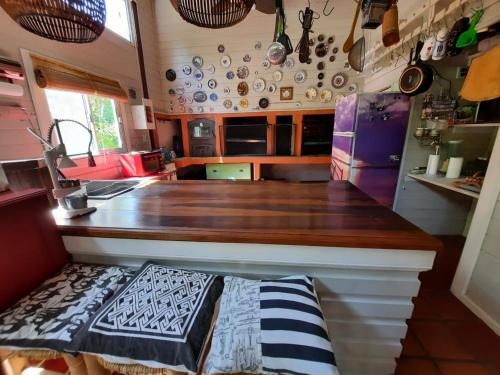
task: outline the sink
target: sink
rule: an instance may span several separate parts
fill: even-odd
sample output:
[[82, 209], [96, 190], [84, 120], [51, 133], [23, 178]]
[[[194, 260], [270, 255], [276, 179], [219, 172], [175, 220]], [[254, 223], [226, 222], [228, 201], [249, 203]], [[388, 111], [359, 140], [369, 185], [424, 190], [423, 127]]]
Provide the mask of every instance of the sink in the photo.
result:
[[87, 193], [89, 199], [98, 199], [105, 200], [110, 199], [116, 196], [132, 190], [140, 183], [140, 181], [136, 181], [108, 180], [101, 180], [99, 181], [90, 181], [84, 185], [86, 189]]

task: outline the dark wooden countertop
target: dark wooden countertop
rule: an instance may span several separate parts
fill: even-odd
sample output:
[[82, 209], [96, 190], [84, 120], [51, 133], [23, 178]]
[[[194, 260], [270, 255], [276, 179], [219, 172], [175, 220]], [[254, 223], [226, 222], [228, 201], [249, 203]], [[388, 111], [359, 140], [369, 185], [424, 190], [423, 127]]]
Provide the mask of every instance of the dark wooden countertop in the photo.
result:
[[206, 181], [188, 181], [166, 182], [159, 181], [106, 201], [102, 201], [95, 213], [75, 219], [63, 219], [56, 221], [62, 235], [164, 240], [281, 244], [370, 248], [431, 250], [440, 250], [441, 243], [387, 208], [382, 206], [347, 182], [310, 183]]

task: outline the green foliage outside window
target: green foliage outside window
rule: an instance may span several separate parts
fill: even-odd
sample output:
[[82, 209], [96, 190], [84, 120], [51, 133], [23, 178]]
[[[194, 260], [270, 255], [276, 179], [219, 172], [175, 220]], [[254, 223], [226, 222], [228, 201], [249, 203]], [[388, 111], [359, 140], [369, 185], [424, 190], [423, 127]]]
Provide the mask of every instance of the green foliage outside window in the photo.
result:
[[113, 149], [122, 147], [119, 130], [117, 126], [118, 125], [115, 113], [114, 105], [111, 99], [101, 97], [88, 95], [87, 97], [90, 110], [90, 113], [93, 124], [99, 149]]

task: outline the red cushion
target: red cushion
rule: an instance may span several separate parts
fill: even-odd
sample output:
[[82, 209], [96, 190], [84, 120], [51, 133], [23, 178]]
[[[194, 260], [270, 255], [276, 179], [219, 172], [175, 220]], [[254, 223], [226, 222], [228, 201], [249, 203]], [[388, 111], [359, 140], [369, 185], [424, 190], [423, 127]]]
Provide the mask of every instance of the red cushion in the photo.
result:
[[65, 249], [62, 239], [58, 232], [55, 222], [52, 216], [46, 191], [41, 189], [32, 189], [15, 193], [9, 192], [0, 194], [0, 312], [30, 292], [44, 281], [59, 271], [69, 260], [69, 256]]

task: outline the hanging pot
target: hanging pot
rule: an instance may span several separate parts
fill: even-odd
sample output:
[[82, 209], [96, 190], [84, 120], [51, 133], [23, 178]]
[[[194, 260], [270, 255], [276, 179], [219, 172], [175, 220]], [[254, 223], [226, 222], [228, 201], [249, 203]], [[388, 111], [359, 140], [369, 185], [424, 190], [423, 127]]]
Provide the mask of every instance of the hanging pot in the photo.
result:
[[351, 67], [358, 72], [362, 72], [364, 68], [365, 56], [365, 37], [360, 37], [362, 38], [358, 39], [351, 49], [348, 54], [348, 61]]
[[431, 87], [433, 80], [433, 69], [428, 65], [423, 63], [418, 57], [423, 46], [423, 42], [419, 41], [415, 51], [415, 62], [412, 63], [413, 59], [413, 48], [410, 53], [410, 60], [408, 65], [401, 74], [399, 82], [400, 91], [407, 96], [414, 96], [426, 91]]

